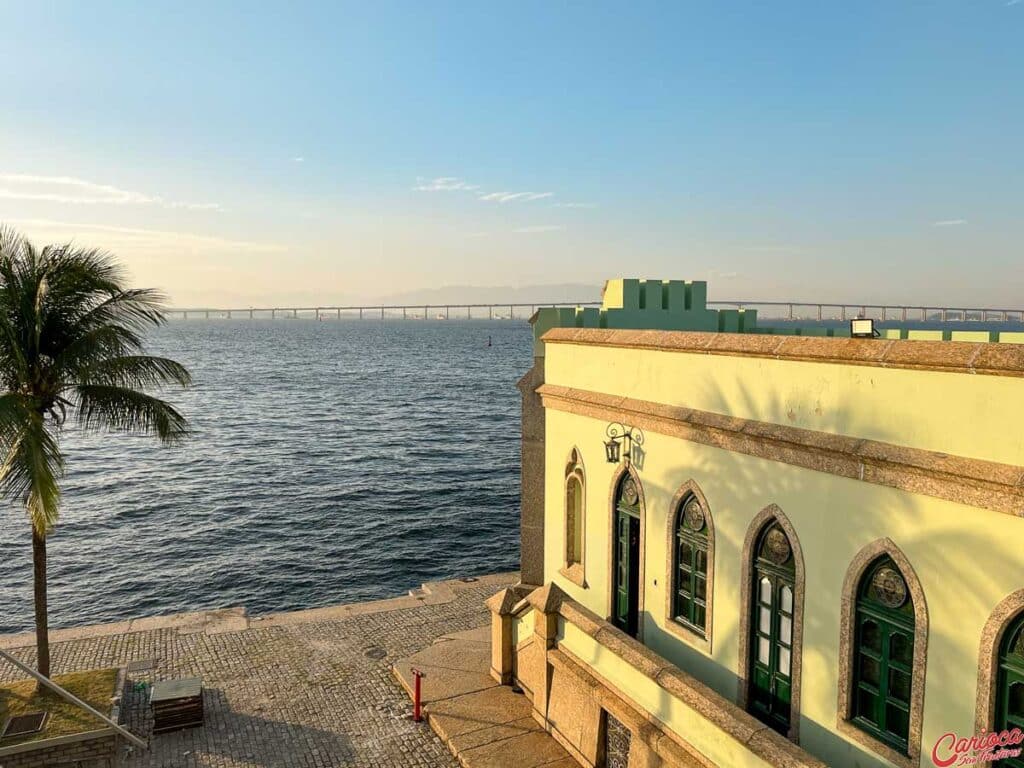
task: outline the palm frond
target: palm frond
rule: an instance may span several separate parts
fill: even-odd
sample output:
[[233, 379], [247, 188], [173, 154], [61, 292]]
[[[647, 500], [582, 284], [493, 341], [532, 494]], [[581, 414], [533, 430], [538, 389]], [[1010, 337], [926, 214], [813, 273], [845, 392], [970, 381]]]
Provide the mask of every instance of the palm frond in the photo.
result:
[[20, 393], [6, 392], [0, 395], [0, 456], [6, 456], [7, 450], [16, 437], [23, 426], [31, 411], [30, 399]]
[[23, 501], [32, 524], [36, 531], [45, 536], [57, 522], [61, 494], [58, 481], [63, 476], [64, 460], [54, 435], [48, 428], [42, 415], [36, 411], [14, 408], [9, 400], [8, 408], [19, 413], [21, 417], [16, 419], [16, 427], [5, 429], [4, 452], [0, 466], [0, 495]]
[[166, 358], [142, 355], [104, 358], [81, 373], [80, 380], [86, 383], [111, 385], [120, 387], [143, 388], [156, 387], [173, 384], [183, 387], [191, 386], [191, 375], [183, 365]]
[[134, 330], [115, 324], [105, 324], [81, 333], [54, 357], [55, 365], [64, 372], [68, 379], [74, 380], [98, 362], [111, 357], [120, 357], [132, 355], [141, 351], [143, 347], [142, 337]]
[[170, 444], [189, 434], [185, 419], [171, 404], [138, 390], [169, 385], [189, 386], [191, 379], [186, 369], [173, 361], [143, 354], [143, 331], [165, 322], [164, 297], [157, 291], [128, 288], [122, 267], [107, 253], [66, 243], [38, 249], [11, 229], [0, 228], [0, 393], [0, 493], [26, 504], [36, 529], [46, 533], [56, 520], [63, 460], [57, 444], [58, 430], [72, 407], [86, 429], [147, 432]]
[[127, 387], [98, 384], [82, 384], [75, 387], [78, 404], [78, 420], [86, 430], [109, 430], [127, 432], [138, 432], [155, 435], [165, 444], [173, 444], [185, 438], [189, 433], [187, 422], [183, 415], [168, 403], [158, 398]]
[[117, 324], [139, 332], [166, 322], [165, 310], [166, 298], [161, 292], [151, 289], [126, 289], [119, 286], [76, 318], [76, 324], [80, 327], [87, 329], [109, 324]]

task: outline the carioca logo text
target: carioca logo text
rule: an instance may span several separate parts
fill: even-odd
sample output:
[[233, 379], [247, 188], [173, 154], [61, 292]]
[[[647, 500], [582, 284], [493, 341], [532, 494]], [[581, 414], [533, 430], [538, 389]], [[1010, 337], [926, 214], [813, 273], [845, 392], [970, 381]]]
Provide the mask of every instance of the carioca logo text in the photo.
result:
[[1023, 750], [1016, 746], [1024, 742], [1024, 731], [1018, 728], [996, 732], [986, 732], [968, 737], [960, 737], [951, 732], [945, 734], [938, 739], [932, 751], [932, 760], [935, 765], [944, 768], [955, 765], [964, 765], [995, 761], [1007, 758], [1020, 756]]

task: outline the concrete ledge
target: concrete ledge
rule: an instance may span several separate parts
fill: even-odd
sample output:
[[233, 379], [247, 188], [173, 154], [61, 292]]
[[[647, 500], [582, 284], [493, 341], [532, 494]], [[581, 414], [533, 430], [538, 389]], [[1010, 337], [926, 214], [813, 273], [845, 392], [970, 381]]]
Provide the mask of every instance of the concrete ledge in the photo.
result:
[[85, 732], [64, 735], [46, 739], [41, 739], [4, 747], [0, 747], [0, 758], [37, 751], [41, 752], [60, 747], [107, 738], [117, 733], [112, 727], [106, 727]]
[[489, 674], [491, 627], [484, 626], [477, 629], [443, 636], [426, 649], [392, 666], [392, 672], [411, 697], [414, 687], [412, 668], [425, 672], [421, 690], [425, 718], [432, 729], [465, 768], [577, 768], [577, 763], [534, 719], [530, 699], [496, 682]]
[[[244, 607], [225, 608], [202, 612], [193, 612], [140, 618], [111, 623], [51, 630], [49, 642], [54, 643], [164, 629], [175, 629], [181, 634], [216, 634], [241, 631], [252, 628], [289, 625], [349, 618], [355, 616], [448, 603], [455, 599], [456, 592], [469, 584], [488, 585], [504, 585], [516, 580], [516, 572], [479, 576], [469, 581], [461, 579], [425, 583], [420, 588], [400, 597], [250, 617]], [[0, 636], [0, 648], [7, 650], [35, 645], [35, 632], [14, 633]]]
[[[122, 739], [116, 728], [106, 725], [91, 730], [34, 740], [6, 746], [0, 746], [0, 767], [9, 765], [13, 768], [58, 765], [77, 765], [80, 757], [83, 764], [92, 764], [92, 760], [109, 760], [112, 766]], [[110, 702], [109, 719], [121, 724], [121, 700], [127, 680], [127, 668], [122, 666], [118, 668]], [[93, 716], [82, 711], [82, 715], [99, 724], [103, 723]], [[105, 707], [97, 707], [101, 712]]]
[[622, 330], [590, 328], [553, 328], [541, 336], [542, 343], [564, 343], [709, 354], [762, 357], [775, 359], [978, 374], [1024, 377], [1024, 345], [985, 342], [865, 339], [831, 337], [647, 330]]

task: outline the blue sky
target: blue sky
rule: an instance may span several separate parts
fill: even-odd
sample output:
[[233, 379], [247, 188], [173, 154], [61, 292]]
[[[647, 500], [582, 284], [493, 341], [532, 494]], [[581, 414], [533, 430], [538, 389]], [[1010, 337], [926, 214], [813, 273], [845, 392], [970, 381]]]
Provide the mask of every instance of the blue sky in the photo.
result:
[[1024, 304], [1024, 87], [1024, 1], [887, 2], [594, 4], [572, 3], [290, 3], [205, 4], [21, 3], [4, 6], [0, 35], [5, 62], [0, 71], [0, 218], [40, 240], [75, 240], [108, 247], [126, 262], [139, 282], [168, 289], [177, 304], [347, 301], [442, 285], [594, 284], [615, 275], [708, 279], [714, 298], [964, 303], [995, 306]]

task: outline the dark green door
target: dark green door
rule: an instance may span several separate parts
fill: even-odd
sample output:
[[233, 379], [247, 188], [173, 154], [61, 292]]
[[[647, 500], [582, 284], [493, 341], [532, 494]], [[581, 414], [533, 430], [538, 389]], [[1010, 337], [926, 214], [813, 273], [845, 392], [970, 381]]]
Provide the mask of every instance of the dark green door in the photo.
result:
[[[1000, 652], [999, 667], [997, 675], [997, 687], [995, 731], [1019, 729], [1024, 730], [1024, 615], [1016, 620], [1006, 633]], [[1021, 757], [1005, 759], [996, 763], [999, 768], [1024, 768], [1024, 753]]]
[[794, 589], [795, 577], [791, 552], [788, 540], [782, 530], [772, 525], [762, 537], [761, 546], [755, 563], [752, 599], [750, 666], [751, 673], [748, 707], [752, 714], [780, 733], [785, 734], [789, 731], [792, 687], [792, 648], [794, 628]]
[[614, 601], [613, 624], [631, 636], [636, 637], [638, 632], [639, 552], [639, 519], [628, 512], [617, 509], [616, 514], [614, 553], [615, 557], [614, 570]]

